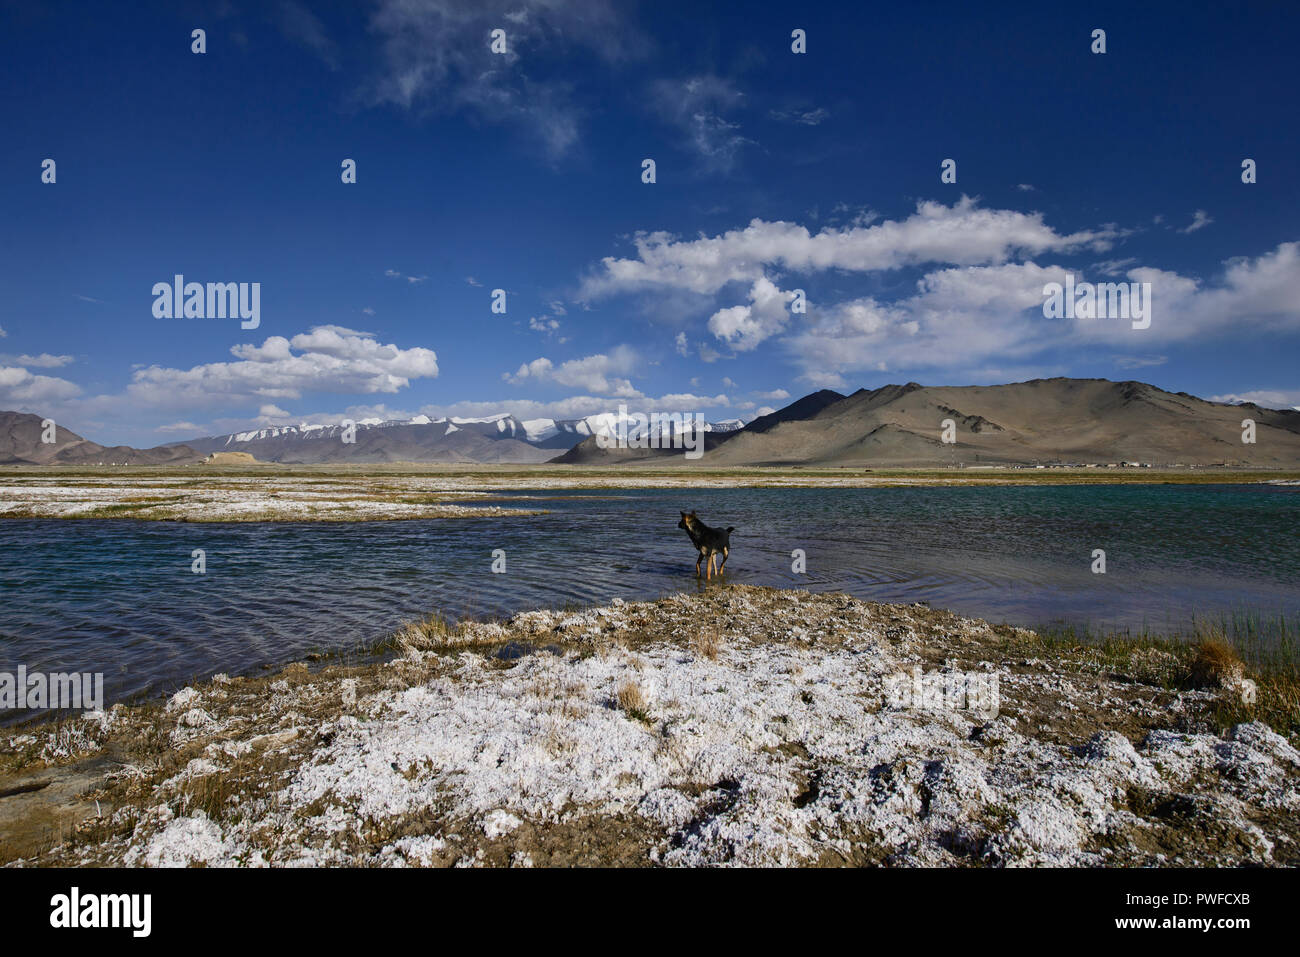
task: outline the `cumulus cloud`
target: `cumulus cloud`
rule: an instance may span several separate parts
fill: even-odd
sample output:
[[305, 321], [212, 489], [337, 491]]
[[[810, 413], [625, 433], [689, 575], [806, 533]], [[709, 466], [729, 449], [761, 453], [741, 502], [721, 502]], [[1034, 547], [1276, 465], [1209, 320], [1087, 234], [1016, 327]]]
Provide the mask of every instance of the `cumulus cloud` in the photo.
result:
[[670, 287], [712, 296], [731, 282], [755, 283], [771, 269], [806, 273], [837, 269], [853, 272], [872, 272], [935, 263], [958, 265], [997, 264], [1016, 257], [1086, 248], [1105, 251], [1122, 233], [1112, 226], [1062, 235], [1044, 223], [1042, 214], [980, 208], [973, 198], [964, 197], [951, 206], [926, 200], [906, 219], [840, 229], [828, 227], [815, 234], [794, 222], [753, 220], [747, 227], [711, 237], [682, 241], [663, 231], [636, 235], [637, 258], [604, 257], [598, 270], [582, 282], [583, 299]]
[[362, 393], [395, 393], [417, 379], [438, 376], [437, 354], [421, 346], [407, 349], [377, 341], [372, 334], [326, 324], [289, 338], [271, 336], [260, 344], [240, 343], [231, 348], [231, 354], [240, 361], [209, 363], [182, 370], [153, 365], [135, 371], [126, 392], [130, 400], [147, 405], [168, 406], [179, 404], [202, 407], [243, 399], [296, 399], [309, 392]]
[[514, 385], [539, 384], [552, 384], [581, 389], [604, 396], [625, 397], [641, 397], [640, 393], [626, 377], [639, 365], [639, 359], [635, 351], [626, 346], [618, 346], [608, 354], [598, 354], [566, 361], [558, 365], [545, 356], [520, 365], [515, 374], [505, 373], [502, 378]]
[[1068, 272], [1079, 282], [1088, 278], [1062, 266], [1040, 266], [1032, 262], [942, 269], [920, 278], [913, 296], [886, 303], [868, 297], [819, 308], [810, 304], [810, 325], [785, 342], [809, 380], [832, 386], [843, 372], [859, 370], [887, 371], [903, 368], [971, 368], [978, 363], [1021, 359], [1054, 348], [1075, 348], [1098, 344], [1141, 349], [1220, 334], [1247, 324], [1253, 331], [1300, 331], [1300, 243], [1286, 243], [1258, 258], [1229, 260], [1217, 282], [1211, 284], [1170, 271], [1141, 267], [1128, 270], [1129, 281], [1151, 283], [1151, 326], [1135, 331], [1128, 320], [1109, 318], [1062, 320], [1042, 316], [1043, 285], [1063, 282]]
[[[1228, 260], [1220, 275], [1209, 280], [1143, 265], [1134, 257], [1096, 261], [1090, 269], [1035, 260], [1107, 250], [1132, 232], [1111, 224], [1064, 233], [1048, 225], [1041, 214], [983, 207], [965, 195], [953, 205], [923, 201], [908, 218], [813, 231], [797, 223], [753, 220], [747, 227], [687, 240], [662, 232], [636, 235], [634, 256], [605, 258], [581, 283], [584, 298], [630, 294], [652, 299], [685, 293], [709, 303], [707, 327], [715, 342], [742, 354], [776, 338], [801, 370], [801, 379], [822, 387], [841, 388], [848, 372], [904, 369], [1001, 369], [1027, 366], [1050, 350], [1102, 346], [1132, 369], [1163, 361], [1151, 349], [1221, 333], [1244, 322], [1254, 331], [1300, 331], [1300, 243], [1285, 243], [1262, 255]], [[1128, 319], [1048, 319], [1043, 315], [1044, 285], [1065, 282], [1069, 275], [1078, 283], [1124, 280], [1151, 284], [1151, 328], [1135, 330]], [[807, 315], [791, 330], [792, 275], [836, 272], [868, 275], [918, 266], [925, 269], [910, 295], [869, 295], [818, 303], [809, 296]], [[723, 355], [701, 343], [700, 360], [710, 363]], [[734, 302], [741, 289], [747, 301]]]
[[787, 304], [794, 299], [794, 293], [782, 291], [766, 278], [759, 278], [749, 291], [749, 303], [718, 310], [708, 321], [708, 327], [715, 337], [725, 342], [738, 352], [751, 351], [766, 339], [782, 331], [789, 318]]
[[36, 374], [20, 366], [0, 366], [0, 408], [21, 411], [44, 411], [44, 405], [73, 399], [81, 393], [80, 387], [65, 379]]

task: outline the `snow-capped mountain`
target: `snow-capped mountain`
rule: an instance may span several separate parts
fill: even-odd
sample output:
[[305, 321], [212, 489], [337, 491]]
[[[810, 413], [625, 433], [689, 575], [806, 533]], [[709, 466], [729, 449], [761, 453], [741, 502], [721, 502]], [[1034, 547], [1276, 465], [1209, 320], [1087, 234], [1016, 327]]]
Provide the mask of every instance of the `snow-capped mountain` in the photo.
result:
[[[525, 421], [507, 412], [481, 417], [432, 417], [421, 414], [408, 419], [364, 419], [354, 422], [353, 442], [344, 441], [348, 427], [342, 424], [302, 424], [271, 427], [187, 441], [183, 443], [198, 452], [243, 451], [262, 461], [291, 463], [411, 461], [416, 462], [526, 463], [546, 461], [601, 431], [614, 435], [619, 430], [620, 412], [607, 412], [575, 419], [536, 418]], [[684, 413], [654, 421], [665, 437], [694, 426], [692, 418]], [[744, 427], [739, 420], [702, 424], [705, 432], [728, 432]], [[632, 415], [623, 419], [629, 437], [649, 430], [650, 425]]]

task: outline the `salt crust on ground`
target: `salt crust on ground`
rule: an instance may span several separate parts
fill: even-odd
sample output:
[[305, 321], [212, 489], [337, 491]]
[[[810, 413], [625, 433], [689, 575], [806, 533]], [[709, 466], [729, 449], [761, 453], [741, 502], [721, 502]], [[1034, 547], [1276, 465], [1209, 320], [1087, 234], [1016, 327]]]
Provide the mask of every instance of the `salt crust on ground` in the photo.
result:
[[[129, 865], [477, 864], [495, 847], [513, 864], [530, 864], [555, 834], [627, 821], [642, 863], [672, 865], [790, 865], [814, 863], [1081, 865], [1169, 863], [1157, 839], [1170, 817], [1146, 806], [1185, 808], [1188, 829], [1213, 820], [1214, 843], [1176, 863], [1273, 863], [1281, 836], [1258, 822], [1299, 812], [1300, 753], [1262, 723], [1236, 725], [1226, 736], [1153, 729], [1136, 743], [1116, 730], [1100, 730], [1071, 745], [1048, 739], [1018, 714], [1017, 694], [1052, 685], [1064, 704], [1079, 708], [1085, 694], [1045, 663], [1033, 678], [981, 655], [985, 623], [945, 615], [946, 642], [970, 649], [961, 667], [1001, 675], [1004, 700], [1000, 716], [890, 708], [883, 681], [916, 663], [936, 635], [929, 608], [873, 605], [842, 596], [734, 588], [649, 603], [615, 603], [582, 613], [527, 612], [504, 624], [470, 624], [441, 648], [409, 647], [364, 694], [353, 680], [285, 685], [266, 708], [276, 730], [252, 735], [222, 713], [231, 680], [181, 691], [166, 704], [174, 746], [210, 742], [180, 773], [158, 786], [128, 840], [98, 850]], [[245, 796], [219, 821], [183, 809], [182, 787], [210, 777], [256, 748], [292, 755], [288, 769], [267, 796]], [[506, 663], [483, 650], [508, 641], [535, 642], [536, 652]], [[629, 682], [639, 689], [645, 706], [635, 714], [617, 707], [619, 688]], [[306, 719], [307, 704], [337, 696], [325, 720]], [[715, 659], [699, 649], [705, 632], [718, 641]]]

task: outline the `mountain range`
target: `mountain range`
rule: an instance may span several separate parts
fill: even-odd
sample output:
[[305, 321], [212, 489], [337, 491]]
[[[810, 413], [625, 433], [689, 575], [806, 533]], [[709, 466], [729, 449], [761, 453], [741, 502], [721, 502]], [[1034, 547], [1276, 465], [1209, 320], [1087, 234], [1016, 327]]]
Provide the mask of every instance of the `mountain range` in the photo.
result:
[[1300, 411], [1211, 402], [1136, 381], [1056, 378], [993, 386], [931, 387], [910, 383], [844, 394], [830, 390], [816, 391], [747, 424], [736, 420], [703, 424], [705, 456], [688, 460], [670, 426], [657, 443], [664, 448], [601, 448], [596, 435], [626, 433], [632, 446], [646, 445], [647, 427], [610, 412], [567, 421], [547, 418], [520, 420], [508, 412], [480, 418], [416, 418], [358, 421], [350, 443], [343, 425], [284, 426], [195, 439], [144, 450], [101, 446], [63, 428], [55, 428], [53, 444], [42, 442], [42, 418], [26, 413], [0, 412], [0, 465], [162, 465], [200, 462], [213, 453], [244, 451], [260, 461], [290, 464], [397, 462], [507, 464], [542, 463], [620, 465], [641, 464], [723, 467], [819, 465], [894, 468], [996, 465], [1220, 465], [1300, 469]]
[[[518, 464], [545, 462], [601, 431], [614, 431], [618, 422], [618, 413], [606, 413], [570, 420], [543, 418], [520, 420], [508, 412], [480, 418], [433, 418], [423, 415], [401, 420], [366, 419], [355, 423], [354, 442], [344, 443], [344, 425], [310, 425], [278, 427], [186, 441], [184, 445], [200, 453], [243, 451], [262, 461], [291, 464], [351, 462], [364, 463], [388, 462]], [[705, 432], [739, 430], [744, 423], [735, 421], [705, 424]]]
[[[706, 454], [696, 462], [711, 467], [814, 465], [911, 468], [992, 465], [1208, 465], [1300, 469], [1300, 411], [1266, 409], [1253, 404], [1219, 404], [1136, 381], [1055, 378], [992, 386], [926, 387], [913, 382], [843, 395], [829, 390], [814, 393], [735, 432], [706, 437]], [[637, 462], [690, 465], [681, 451], [604, 449], [589, 438], [555, 460], [571, 464]], [[1253, 423], [1253, 442], [1245, 442], [1247, 418]], [[944, 442], [946, 430], [954, 441]]]
[[[52, 444], [41, 441], [44, 432], [42, 416], [17, 412], [0, 412], [0, 465], [142, 465], [195, 463], [215, 453], [243, 452], [264, 463], [303, 464], [413, 462], [417, 463], [524, 464], [545, 462], [600, 431], [616, 432], [620, 414], [604, 413], [576, 419], [537, 418], [523, 421], [506, 412], [481, 418], [432, 418], [423, 415], [401, 420], [366, 419], [354, 423], [350, 437], [345, 425], [316, 425], [282, 426], [189, 440], [144, 450], [124, 446], [104, 447], [57, 426]], [[733, 431], [744, 427], [740, 420], [703, 424], [705, 433]]]
[[187, 464], [203, 457], [183, 445], [140, 450], [127, 446], [101, 446], [57, 425], [49, 435], [54, 441], [48, 443], [41, 440], [48, 434], [41, 416], [16, 412], [0, 412], [0, 465], [107, 465], [111, 464], [154, 465]]

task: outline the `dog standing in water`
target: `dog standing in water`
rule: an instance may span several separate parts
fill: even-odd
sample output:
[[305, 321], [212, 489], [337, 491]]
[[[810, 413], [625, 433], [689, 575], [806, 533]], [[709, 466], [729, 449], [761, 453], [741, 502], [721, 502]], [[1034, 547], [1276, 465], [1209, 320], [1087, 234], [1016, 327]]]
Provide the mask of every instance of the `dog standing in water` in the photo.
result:
[[714, 560], [719, 553], [722, 557], [717, 572], [721, 574], [725, 566], [729, 553], [729, 537], [735, 527], [729, 527], [724, 530], [707, 526], [697, 518], [695, 511], [682, 512], [678, 527], [685, 530], [699, 553], [696, 564], [696, 575], [700, 576], [700, 562], [707, 558], [706, 580], [712, 578]]

